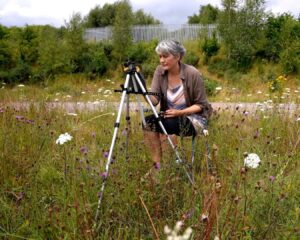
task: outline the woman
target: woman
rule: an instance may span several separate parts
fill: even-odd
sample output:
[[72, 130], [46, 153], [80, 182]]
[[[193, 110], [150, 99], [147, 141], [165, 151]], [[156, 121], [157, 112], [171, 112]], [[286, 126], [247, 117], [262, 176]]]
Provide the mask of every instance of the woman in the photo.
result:
[[[208, 103], [205, 91], [203, 79], [198, 70], [192, 66], [182, 63], [182, 59], [186, 51], [183, 45], [176, 41], [170, 40], [166, 40], [160, 42], [155, 49], [160, 58], [160, 65], [156, 68], [151, 85], [151, 92], [160, 93], [159, 95], [149, 95], [154, 106], [160, 104], [161, 116], [161, 120], [168, 134], [172, 135], [173, 143], [176, 143], [175, 136], [190, 136], [197, 133], [197, 124], [203, 127], [212, 112], [212, 106]], [[152, 159], [154, 162], [154, 167], [150, 170], [149, 174], [159, 170], [163, 151], [167, 136], [164, 135], [154, 115], [146, 116], [146, 126], [144, 126], [144, 135], [146, 144], [150, 147]]]

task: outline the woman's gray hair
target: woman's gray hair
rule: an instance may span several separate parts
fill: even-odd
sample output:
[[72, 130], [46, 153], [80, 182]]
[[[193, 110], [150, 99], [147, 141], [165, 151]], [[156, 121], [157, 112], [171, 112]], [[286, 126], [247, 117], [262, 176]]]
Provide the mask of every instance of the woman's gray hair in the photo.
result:
[[186, 51], [185, 47], [180, 43], [178, 41], [172, 40], [164, 40], [160, 42], [159, 43], [155, 50], [158, 54], [165, 54], [163, 53], [171, 54], [175, 56], [180, 56], [180, 60], [183, 57]]

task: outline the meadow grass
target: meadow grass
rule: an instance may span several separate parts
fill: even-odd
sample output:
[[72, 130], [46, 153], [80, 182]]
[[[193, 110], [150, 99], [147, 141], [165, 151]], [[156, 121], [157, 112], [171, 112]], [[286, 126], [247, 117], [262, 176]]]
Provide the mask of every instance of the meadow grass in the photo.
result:
[[[165, 152], [160, 173], [160, 182], [156, 184], [150, 180], [145, 182], [140, 180], [152, 166], [149, 151], [145, 145], [138, 112], [131, 112], [130, 132], [126, 126], [125, 113], [122, 119], [101, 207], [97, 230], [93, 227], [98, 200], [114, 126], [116, 110], [111, 108], [91, 112], [83, 111], [70, 115], [64, 109], [48, 109], [42, 100], [26, 109], [18, 109], [10, 105], [8, 101], [2, 101], [0, 108], [0, 237], [4, 239], [165, 239], [164, 229], [166, 225], [173, 227], [177, 221], [182, 221], [184, 228], [191, 227], [193, 231], [191, 239], [208, 239], [216, 237], [220, 239], [300, 239], [299, 177], [300, 115], [299, 107], [283, 112], [270, 100], [267, 109], [258, 107], [251, 111], [238, 106], [233, 109], [216, 109], [209, 124], [209, 137], [199, 136], [196, 140], [196, 158], [192, 169], [195, 180], [194, 187], [189, 183], [181, 164], [176, 163], [174, 153], [170, 151]], [[191, 138], [186, 138], [179, 142], [178, 150], [183, 157], [190, 165], [191, 147]], [[256, 153], [261, 159], [261, 165], [254, 170], [244, 166], [244, 158], [250, 153]], [[59, 135], [66, 132], [73, 136], [71, 140], [61, 145], [56, 143]], [[297, 102], [297, 93], [288, 95], [289, 102]], [[62, 88], [52, 86], [54, 92], [62, 92]], [[125, 141], [129, 132], [129, 142]]]

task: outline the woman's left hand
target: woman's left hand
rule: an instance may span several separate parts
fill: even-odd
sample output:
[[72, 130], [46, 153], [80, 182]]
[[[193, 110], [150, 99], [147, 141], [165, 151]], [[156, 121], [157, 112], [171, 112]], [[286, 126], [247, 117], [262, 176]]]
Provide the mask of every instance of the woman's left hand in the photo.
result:
[[181, 116], [182, 115], [182, 111], [181, 110], [173, 109], [169, 109], [165, 111], [164, 116], [165, 118], [169, 118]]

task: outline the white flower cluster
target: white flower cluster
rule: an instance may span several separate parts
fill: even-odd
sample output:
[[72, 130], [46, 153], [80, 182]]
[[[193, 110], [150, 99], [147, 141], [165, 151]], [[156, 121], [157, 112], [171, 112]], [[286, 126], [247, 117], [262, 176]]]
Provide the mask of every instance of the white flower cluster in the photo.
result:
[[192, 229], [189, 227], [184, 231], [183, 235], [179, 235], [179, 233], [183, 225], [183, 223], [182, 221], [178, 221], [175, 226], [173, 230], [171, 229], [167, 226], [164, 227], [164, 232], [167, 236], [167, 240], [186, 240], [190, 239], [192, 233]]
[[68, 142], [69, 140], [70, 142], [73, 137], [68, 133], [63, 133], [65, 134], [61, 134], [56, 141], [56, 144], [58, 144], [62, 145], [67, 142]]
[[261, 160], [260, 159], [258, 155], [254, 153], [249, 153], [251, 154], [248, 154], [244, 160], [244, 166], [246, 167], [255, 169], [256, 168], [259, 166]]

